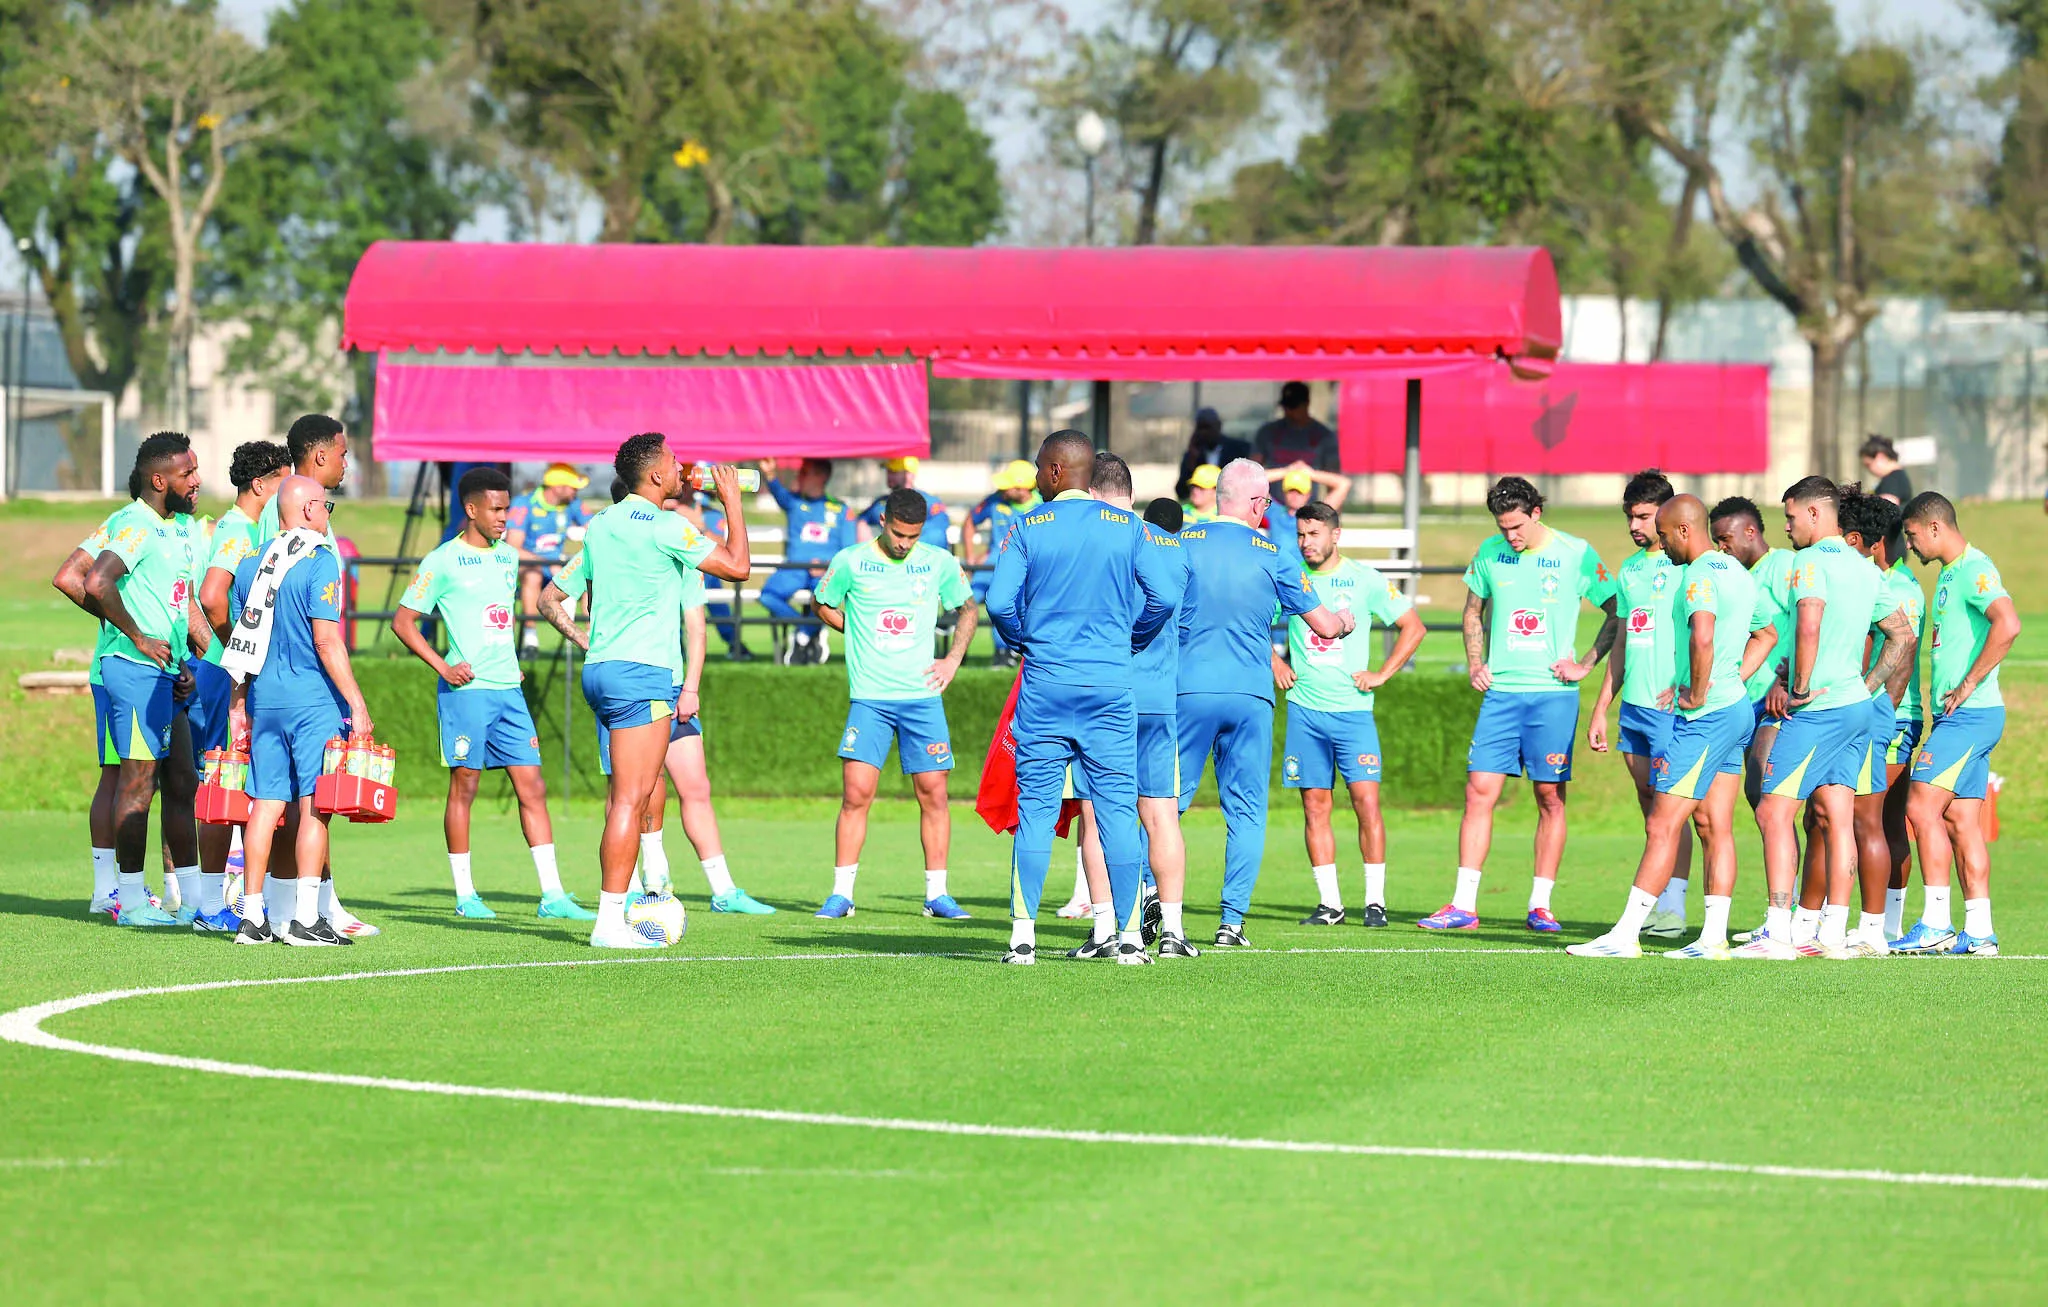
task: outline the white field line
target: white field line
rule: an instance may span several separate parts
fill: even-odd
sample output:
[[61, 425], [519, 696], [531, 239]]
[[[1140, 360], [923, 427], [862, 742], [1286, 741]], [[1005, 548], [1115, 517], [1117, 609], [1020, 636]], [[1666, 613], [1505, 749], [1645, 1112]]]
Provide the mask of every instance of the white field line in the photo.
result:
[[347, 1087], [677, 1115], [924, 1134], [1157, 1147], [1570, 1166], [1630, 1170], [1721, 1173], [1808, 1180], [2048, 1191], [2048, 1178], [1763, 1165], [1674, 1158], [1514, 1150], [1445, 1148], [1003, 1125], [723, 1106], [274, 1068], [82, 1042], [48, 1033], [41, 1024], [61, 1015], [126, 999], [233, 989], [512, 970], [658, 963], [861, 960], [929, 956], [916, 953], [842, 953], [737, 957], [636, 957], [462, 965], [342, 973], [316, 976], [228, 980], [97, 992], [36, 1004], [0, 1014], [0, 1040], [138, 1064], [261, 1080], [281, 1080]]

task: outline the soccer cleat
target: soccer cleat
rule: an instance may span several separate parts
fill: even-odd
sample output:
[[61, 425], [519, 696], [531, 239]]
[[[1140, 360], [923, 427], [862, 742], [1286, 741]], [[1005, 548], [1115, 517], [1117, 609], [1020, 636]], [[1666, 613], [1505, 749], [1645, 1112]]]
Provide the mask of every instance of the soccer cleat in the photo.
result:
[[628, 949], [659, 949], [663, 945], [622, 923], [616, 929], [608, 930], [601, 926], [594, 929], [589, 940], [590, 946], [597, 948]]
[[1954, 944], [1950, 950], [1950, 956], [1976, 956], [1993, 957], [1998, 956], [1999, 950], [1996, 934], [1973, 936], [1965, 932], [1958, 932]]
[[1771, 936], [1766, 929], [1760, 928], [1752, 933], [1748, 942], [1731, 951], [1731, 958], [1743, 960], [1797, 960], [1801, 955], [1798, 950], [1786, 941]]
[[1092, 908], [1086, 895], [1077, 895], [1059, 908], [1055, 914], [1062, 919], [1077, 919], [1089, 916]]
[[1686, 925], [1684, 913], [1653, 910], [1649, 915], [1640, 934], [1653, 938], [1670, 939], [1680, 938], [1685, 934]]
[[1642, 954], [1640, 943], [1636, 939], [1617, 936], [1610, 933], [1585, 942], [1567, 946], [1566, 953], [1578, 957], [1601, 958], [1640, 958]]
[[354, 939], [375, 937], [381, 934], [381, 929], [356, 917], [346, 909], [337, 904], [330, 922], [330, 929], [346, 942]]
[[838, 919], [849, 918], [855, 915], [855, 905], [849, 897], [835, 893], [827, 898], [814, 917], [826, 919]]
[[1889, 952], [1907, 955], [1932, 955], [1948, 952], [1956, 942], [1957, 934], [1952, 928], [1932, 928], [1923, 921], [1918, 921], [1900, 938], [1890, 943]]
[[1389, 924], [1386, 910], [1382, 904], [1367, 904], [1361, 912], [1361, 925], [1367, 928], [1386, 928]]
[[1341, 924], [1345, 919], [1345, 912], [1341, 907], [1319, 904], [1308, 917], [1300, 920], [1298, 924], [1305, 926], [1333, 926]]
[[1536, 908], [1530, 910], [1525, 919], [1525, 925], [1528, 930], [1540, 933], [1560, 933], [1563, 928], [1557, 919], [1548, 908]]
[[495, 920], [498, 914], [487, 906], [477, 894], [458, 897], [454, 911], [458, 917], [475, 920]]
[[712, 897], [711, 906], [712, 912], [746, 915], [772, 915], [777, 911], [774, 907], [761, 903], [754, 899], [742, 888], [736, 886], [728, 891]]
[[1161, 932], [1163, 920], [1163, 914], [1156, 888], [1148, 885], [1143, 890], [1141, 896], [1140, 928], [1141, 938], [1148, 946], [1156, 942]]
[[1889, 952], [1883, 943], [1860, 935], [1850, 934], [1843, 944], [1829, 949], [1823, 956], [1835, 960], [1857, 960], [1887, 957]]
[[1117, 944], [1115, 951], [1115, 961], [1120, 965], [1150, 965], [1154, 963], [1154, 959], [1140, 943], [1125, 943]]
[[1716, 943], [1710, 944], [1701, 939], [1679, 949], [1667, 951], [1660, 955], [1665, 958], [1685, 960], [1729, 960], [1733, 954], [1726, 943]]
[[572, 894], [564, 890], [544, 892], [535, 911], [538, 918], [580, 921], [595, 921], [597, 913], [580, 904]]
[[1796, 953], [1801, 957], [1811, 958], [1828, 956], [1828, 950], [1817, 934], [1801, 941], [1793, 946]]
[[243, 919], [236, 934], [234, 942], [239, 945], [271, 944], [277, 942], [277, 938], [267, 924]]
[[1737, 932], [1731, 936], [1731, 942], [1735, 945], [1743, 945], [1751, 942], [1755, 937], [1763, 932], [1764, 927], [1760, 926], [1752, 930]]
[[199, 909], [196, 903], [187, 903], [179, 906], [172, 911], [180, 925], [190, 925], [199, 917]]
[[1242, 923], [1219, 923], [1213, 942], [1216, 947], [1225, 948], [1236, 948], [1249, 947], [1250, 943], [1243, 931]]
[[1097, 941], [1092, 936], [1076, 948], [1068, 950], [1066, 956], [1078, 960], [1092, 960], [1110, 957], [1117, 951], [1117, 937], [1113, 935]]
[[1010, 946], [999, 960], [1006, 965], [1035, 965], [1035, 949], [1032, 944], [1024, 943]]
[[105, 896], [95, 895], [90, 901], [88, 911], [90, 915], [114, 915], [118, 913], [118, 904], [117, 893], [111, 893]]
[[323, 919], [310, 926], [304, 925], [295, 919], [285, 927], [280, 942], [293, 947], [329, 947], [338, 946], [344, 942]]
[[142, 927], [147, 928], [176, 926], [182, 924], [174, 914], [165, 911], [159, 907], [152, 904], [131, 909], [121, 908], [114, 918], [117, 925], [128, 927]]
[[949, 895], [941, 895], [925, 901], [922, 911], [924, 916], [944, 920], [962, 920], [971, 919], [971, 915]]
[[1467, 931], [1478, 930], [1479, 919], [1476, 913], [1459, 908], [1452, 904], [1446, 904], [1434, 913], [1418, 921], [1417, 926], [1422, 929], [1440, 931], [1454, 930]]
[[202, 913], [195, 916], [191, 924], [195, 933], [237, 933], [242, 919], [234, 912], [224, 907], [221, 911], [210, 914]]
[[1199, 950], [1180, 935], [1167, 933], [1161, 936], [1158, 946], [1158, 956], [1163, 959], [1168, 958], [1195, 958], [1200, 956]]

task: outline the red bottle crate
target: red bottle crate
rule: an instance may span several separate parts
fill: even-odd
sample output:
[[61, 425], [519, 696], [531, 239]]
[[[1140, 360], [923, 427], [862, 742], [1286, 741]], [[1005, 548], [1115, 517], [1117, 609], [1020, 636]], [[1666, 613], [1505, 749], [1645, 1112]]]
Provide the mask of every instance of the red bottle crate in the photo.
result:
[[222, 786], [201, 784], [195, 793], [195, 817], [201, 823], [217, 825], [239, 825], [247, 822], [250, 812], [250, 799], [246, 791], [228, 789]]
[[345, 774], [328, 774], [317, 779], [314, 795], [316, 811], [349, 817], [352, 822], [379, 823], [390, 821], [395, 815], [398, 795], [395, 788], [367, 778]]

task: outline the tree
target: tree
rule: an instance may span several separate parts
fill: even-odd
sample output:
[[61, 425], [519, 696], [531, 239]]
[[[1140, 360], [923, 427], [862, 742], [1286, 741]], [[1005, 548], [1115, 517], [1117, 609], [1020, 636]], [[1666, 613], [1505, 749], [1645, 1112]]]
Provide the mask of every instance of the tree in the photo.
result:
[[203, 13], [156, 4], [141, 4], [96, 17], [84, 16], [53, 31], [34, 57], [33, 92], [43, 109], [44, 131], [53, 148], [90, 138], [100, 142], [138, 172], [161, 203], [170, 259], [172, 296], [168, 324], [168, 420], [175, 429], [187, 430], [190, 418], [189, 353], [198, 308], [195, 297], [202, 241], [225, 186], [231, 151], [280, 129], [274, 59]]

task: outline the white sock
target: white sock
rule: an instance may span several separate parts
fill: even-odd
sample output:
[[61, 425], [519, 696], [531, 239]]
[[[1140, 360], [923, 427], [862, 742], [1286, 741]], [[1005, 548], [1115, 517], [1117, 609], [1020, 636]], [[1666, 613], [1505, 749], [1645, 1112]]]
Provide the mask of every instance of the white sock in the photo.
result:
[[843, 896], [850, 900], [853, 898], [855, 882], [859, 866], [858, 862], [842, 866], [835, 866], [833, 873], [833, 894]]
[[542, 895], [560, 893], [563, 889], [557, 866], [555, 844], [549, 843], [529, 847]]
[[656, 891], [668, 885], [670, 877], [661, 831], [643, 833], [640, 838], [641, 860], [645, 883], [650, 891]]
[[348, 915], [340, 903], [334, 888], [334, 881], [330, 878], [324, 878], [319, 883], [317, 906], [318, 915], [333, 924], [346, 920]]
[[1838, 905], [1830, 903], [1823, 907], [1818, 938], [1823, 947], [1840, 948], [1846, 941], [1849, 907], [1845, 904]]
[[114, 894], [119, 887], [119, 875], [115, 849], [94, 847], [91, 851], [93, 873], [94, 899], [105, 899]]
[[295, 905], [292, 920], [301, 926], [311, 927], [320, 918], [321, 881], [308, 877], [295, 880]]
[[598, 916], [595, 928], [597, 932], [622, 931], [626, 928], [624, 913], [628, 895], [624, 893], [613, 894], [601, 891], [599, 895]]
[[458, 900], [474, 896], [476, 892], [474, 887], [471, 869], [471, 853], [464, 852], [448, 854], [455, 894]]
[[143, 873], [124, 873], [118, 873], [117, 883], [120, 903], [124, 910], [132, 910], [146, 906], [148, 902], [146, 884]]
[[1689, 886], [1689, 878], [1673, 876], [1657, 899], [1654, 911], [1661, 913], [1670, 913], [1683, 917], [1686, 909], [1686, 899]]
[[1386, 863], [1363, 863], [1365, 882], [1365, 904], [1385, 907], [1385, 885]]
[[224, 894], [226, 872], [220, 873], [202, 873], [200, 877], [200, 910], [207, 915], [215, 915], [226, 909]]
[[945, 896], [947, 892], [947, 881], [948, 873], [946, 869], [927, 869], [924, 874], [925, 878], [925, 899], [929, 901]]
[[174, 872], [182, 904], [198, 907], [201, 903], [201, 871], [197, 865], [186, 867], [176, 867]]
[[283, 923], [292, 919], [295, 903], [296, 879], [266, 878], [263, 889], [263, 898], [268, 920]]
[[1994, 934], [1991, 913], [1991, 902], [1989, 898], [1964, 900], [1965, 923], [1963, 932], [1975, 938], [1983, 938]]
[[[1638, 938], [1647, 917], [1658, 901], [1657, 896], [1631, 885], [1624, 911], [1609, 934], [1632, 940]], [[1536, 884], [1547, 885], [1553, 882], [1538, 880]]]
[[[244, 920], [259, 925], [266, 924], [268, 917], [266, 909], [267, 894], [260, 893], [254, 894], [244, 893], [241, 914]], [[264, 889], [268, 890], [268, 881]]]
[[1144, 947], [1141, 931], [1133, 930], [1124, 930], [1119, 933], [1119, 946], [1126, 945], [1140, 949]]
[[1098, 943], [1108, 939], [1114, 931], [1114, 910], [1112, 902], [1091, 904], [1091, 939]]
[[1820, 929], [1822, 918], [1822, 912], [1818, 910], [1810, 910], [1800, 906], [1794, 910], [1792, 918], [1792, 942], [1796, 944], [1814, 937]]
[[1162, 917], [1161, 924], [1162, 934], [1185, 936], [1183, 922], [1183, 902], [1167, 902], [1162, 899], [1160, 903]]
[[1090, 896], [1087, 881], [1085, 864], [1082, 852], [1077, 847], [1075, 865], [1075, 885], [1071, 900], [1077, 902], [1089, 902]]
[[628, 888], [626, 892], [626, 897], [636, 897], [644, 894], [644, 885], [637, 865], [630, 878]]
[[1467, 912], [1476, 912], [1476, 899], [1482, 875], [1481, 869], [1460, 867], [1457, 872], [1457, 882], [1452, 902], [1455, 907]]
[[1924, 886], [1923, 912], [1921, 919], [1931, 930], [1953, 930], [1950, 898], [1952, 889], [1949, 885], [1938, 886]]
[[1320, 905], [1335, 908], [1341, 908], [1341, 893], [1335, 864], [1312, 866], [1312, 873], [1317, 889]]
[[1856, 930], [1857, 935], [1882, 947], [1886, 943], [1885, 928], [1885, 917], [1883, 913], [1872, 913], [1860, 910]]
[[1035, 922], [1030, 919], [1013, 919], [1010, 946], [1014, 948], [1020, 945], [1031, 945], [1035, 948]]
[[1903, 889], [1887, 889], [1883, 918], [1885, 935], [1888, 939], [1897, 937], [1903, 933], [1903, 915], [1907, 892]]
[[1550, 908], [1552, 891], [1555, 885], [1554, 879], [1535, 878], [1532, 883], [1528, 911], [1546, 910]]
[[1732, 901], [1731, 896], [1721, 895], [1707, 895], [1704, 899], [1704, 913], [1702, 931], [1700, 939], [1702, 943], [1725, 945], [1727, 941], [1727, 930]]
[[1765, 931], [1773, 940], [1789, 943], [1793, 941], [1794, 930], [1792, 910], [1790, 908], [1771, 906], [1766, 910]]
[[728, 893], [736, 887], [729, 873], [726, 858], [722, 853], [701, 860], [701, 866], [711, 892], [714, 897]]

